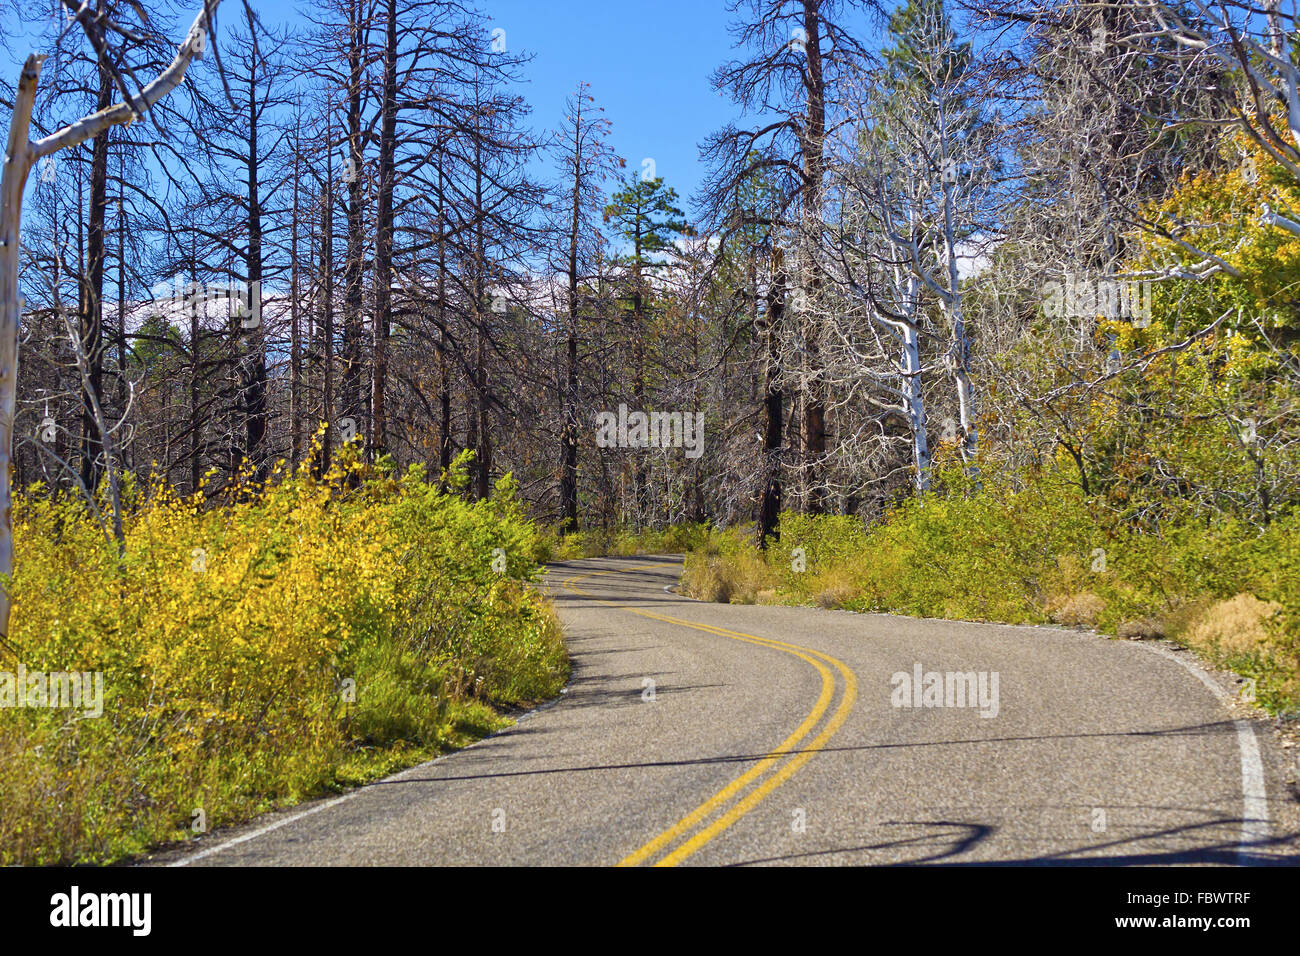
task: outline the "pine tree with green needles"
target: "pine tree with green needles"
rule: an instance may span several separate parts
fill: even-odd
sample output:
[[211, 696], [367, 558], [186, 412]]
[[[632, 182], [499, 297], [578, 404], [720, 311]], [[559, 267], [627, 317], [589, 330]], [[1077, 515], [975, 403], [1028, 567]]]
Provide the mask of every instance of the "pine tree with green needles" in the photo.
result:
[[627, 186], [615, 193], [604, 211], [604, 222], [615, 225], [616, 234], [631, 244], [631, 250], [622, 259], [640, 277], [648, 270], [663, 264], [653, 257], [668, 250], [677, 237], [691, 234], [683, 213], [677, 206], [678, 195], [673, 188], [666, 186], [662, 178], [647, 178], [634, 173]]
[[[645, 410], [646, 385], [644, 332], [646, 303], [650, 296], [647, 281], [650, 273], [669, 264], [667, 254], [677, 238], [693, 234], [677, 204], [678, 194], [662, 180], [634, 173], [625, 187], [614, 194], [604, 211], [604, 221], [614, 226], [615, 234], [628, 244], [628, 251], [617, 258], [627, 271], [630, 288], [629, 336], [633, 354], [634, 392], [637, 408]], [[638, 527], [648, 509], [647, 472], [644, 456], [639, 456], [635, 472], [636, 523]]]

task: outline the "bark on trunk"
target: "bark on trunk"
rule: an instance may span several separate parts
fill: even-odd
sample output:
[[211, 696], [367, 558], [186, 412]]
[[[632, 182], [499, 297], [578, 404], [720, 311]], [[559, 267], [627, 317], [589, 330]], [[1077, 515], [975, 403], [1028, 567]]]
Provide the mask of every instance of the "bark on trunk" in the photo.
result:
[[395, 173], [397, 73], [397, 0], [387, 0], [381, 130], [378, 167], [377, 226], [376, 251], [374, 266], [375, 314], [373, 320], [373, 358], [371, 384], [372, 429], [370, 451], [372, 459], [381, 455], [387, 450], [387, 429], [386, 386], [388, 367], [388, 341], [391, 325], [392, 303], [391, 283], [394, 242], [394, 224], [393, 201]]
[[779, 518], [782, 500], [781, 471], [781, 455], [784, 424], [784, 396], [780, 385], [779, 330], [784, 311], [786, 276], [780, 262], [780, 250], [776, 254], [777, 266], [768, 299], [764, 338], [766, 351], [763, 389], [764, 399], [763, 485], [759, 503], [757, 533], [759, 546], [765, 549], [769, 540], [780, 540]]

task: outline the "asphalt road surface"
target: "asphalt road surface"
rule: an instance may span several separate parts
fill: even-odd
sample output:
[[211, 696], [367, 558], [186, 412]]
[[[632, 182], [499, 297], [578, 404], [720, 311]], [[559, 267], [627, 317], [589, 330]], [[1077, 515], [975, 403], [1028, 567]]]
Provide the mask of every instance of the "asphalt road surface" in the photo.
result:
[[669, 592], [681, 569], [674, 557], [587, 560], [554, 566], [545, 579], [566, 631], [574, 663], [573, 681], [559, 701], [526, 715], [514, 727], [465, 749], [344, 795], [274, 814], [155, 856], [152, 862], [176, 865], [472, 865], [989, 864], [1292, 864], [1300, 862], [1294, 754], [1275, 745], [1270, 731], [1231, 701], [1237, 688], [1166, 649], [1057, 629], [959, 623], [797, 608], [707, 604]]

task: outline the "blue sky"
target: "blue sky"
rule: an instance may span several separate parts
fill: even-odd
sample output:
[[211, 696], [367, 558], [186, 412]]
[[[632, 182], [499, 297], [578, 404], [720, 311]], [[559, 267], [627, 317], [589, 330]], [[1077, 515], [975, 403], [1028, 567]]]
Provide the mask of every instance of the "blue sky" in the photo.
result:
[[737, 114], [732, 102], [710, 89], [709, 74], [729, 58], [732, 47], [722, 0], [629, 0], [565, 0], [549, 3], [544, 0], [493, 0], [482, 5], [495, 26], [505, 30], [509, 49], [536, 54], [526, 71], [529, 81], [524, 94], [534, 109], [534, 122], [543, 129], [558, 126], [566, 98], [579, 81], [586, 81], [613, 125], [611, 144], [638, 171], [645, 159], [653, 159], [656, 172], [686, 200], [705, 176], [697, 147], [707, 136]]
[[[562, 118], [566, 99], [583, 80], [612, 124], [611, 146], [638, 171], [646, 159], [653, 159], [655, 171], [686, 200], [706, 175], [697, 148], [706, 137], [737, 114], [729, 98], [712, 91], [709, 75], [733, 54], [724, 0], [481, 0], [475, 5], [484, 13], [491, 29], [503, 29], [508, 51], [533, 56], [522, 72], [526, 81], [522, 93], [533, 109], [532, 124], [538, 130], [555, 130]], [[285, 0], [263, 0], [256, 7], [267, 20], [288, 20], [306, 5]]]
[[[580, 81], [586, 81], [612, 124], [612, 147], [627, 160], [630, 169], [641, 170], [646, 159], [654, 161], [654, 172], [676, 189], [684, 204], [694, 195], [706, 172], [699, 156], [699, 143], [738, 114], [734, 103], [713, 90], [708, 79], [713, 70], [734, 55], [725, 0], [478, 0], [492, 28], [504, 30], [508, 50], [534, 55], [522, 72], [526, 79], [522, 93], [533, 108], [532, 125], [539, 130], [554, 130], [562, 118], [565, 100]], [[254, 6], [268, 23], [301, 22], [297, 12], [309, 8], [299, 0], [254, 0]], [[9, 77], [16, 76], [17, 62], [29, 51], [10, 23], [3, 23], [11, 55], [0, 57]], [[186, 0], [179, 0], [176, 20], [188, 20]], [[56, 0], [35, 0], [35, 10]]]
[[[709, 74], [732, 55], [727, 12], [720, 0], [483, 0], [477, 4], [494, 27], [504, 30], [508, 50], [533, 54], [534, 58], [523, 70], [527, 81], [522, 93], [533, 108], [532, 123], [539, 130], [555, 129], [562, 117], [565, 100], [580, 81], [586, 81], [613, 125], [611, 144], [633, 169], [641, 169], [644, 160], [653, 159], [655, 171], [686, 200], [696, 190], [704, 175], [697, 145], [736, 114], [732, 102], [710, 89]], [[293, 0], [254, 0], [254, 7], [268, 23], [298, 21], [297, 11], [307, 6]], [[0, 58], [11, 78], [28, 50], [13, 23], [2, 23], [11, 50]]]

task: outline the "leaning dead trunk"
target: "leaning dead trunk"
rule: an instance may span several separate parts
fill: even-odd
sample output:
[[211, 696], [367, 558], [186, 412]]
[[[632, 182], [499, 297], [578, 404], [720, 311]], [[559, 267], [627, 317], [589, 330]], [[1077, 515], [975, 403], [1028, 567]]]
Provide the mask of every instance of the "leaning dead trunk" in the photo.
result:
[[23, 193], [29, 173], [38, 160], [81, 143], [148, 110], [180, 83], [195, 53], [206, 48], [210, 19], [220, 0], [207, 0], [169, 67], [130, 101], [99, 111], [32, 143], [27, 137], [44, 56], [29, 55], [23, 67], [15, 97], [0, 185], [0, 638], [8, 638], [11, 601], [9, 585], [14, 568], [11, 477], [13, 426], [15, 413], [19, 332], [23, 303], [19, 295], [19, 249]]

